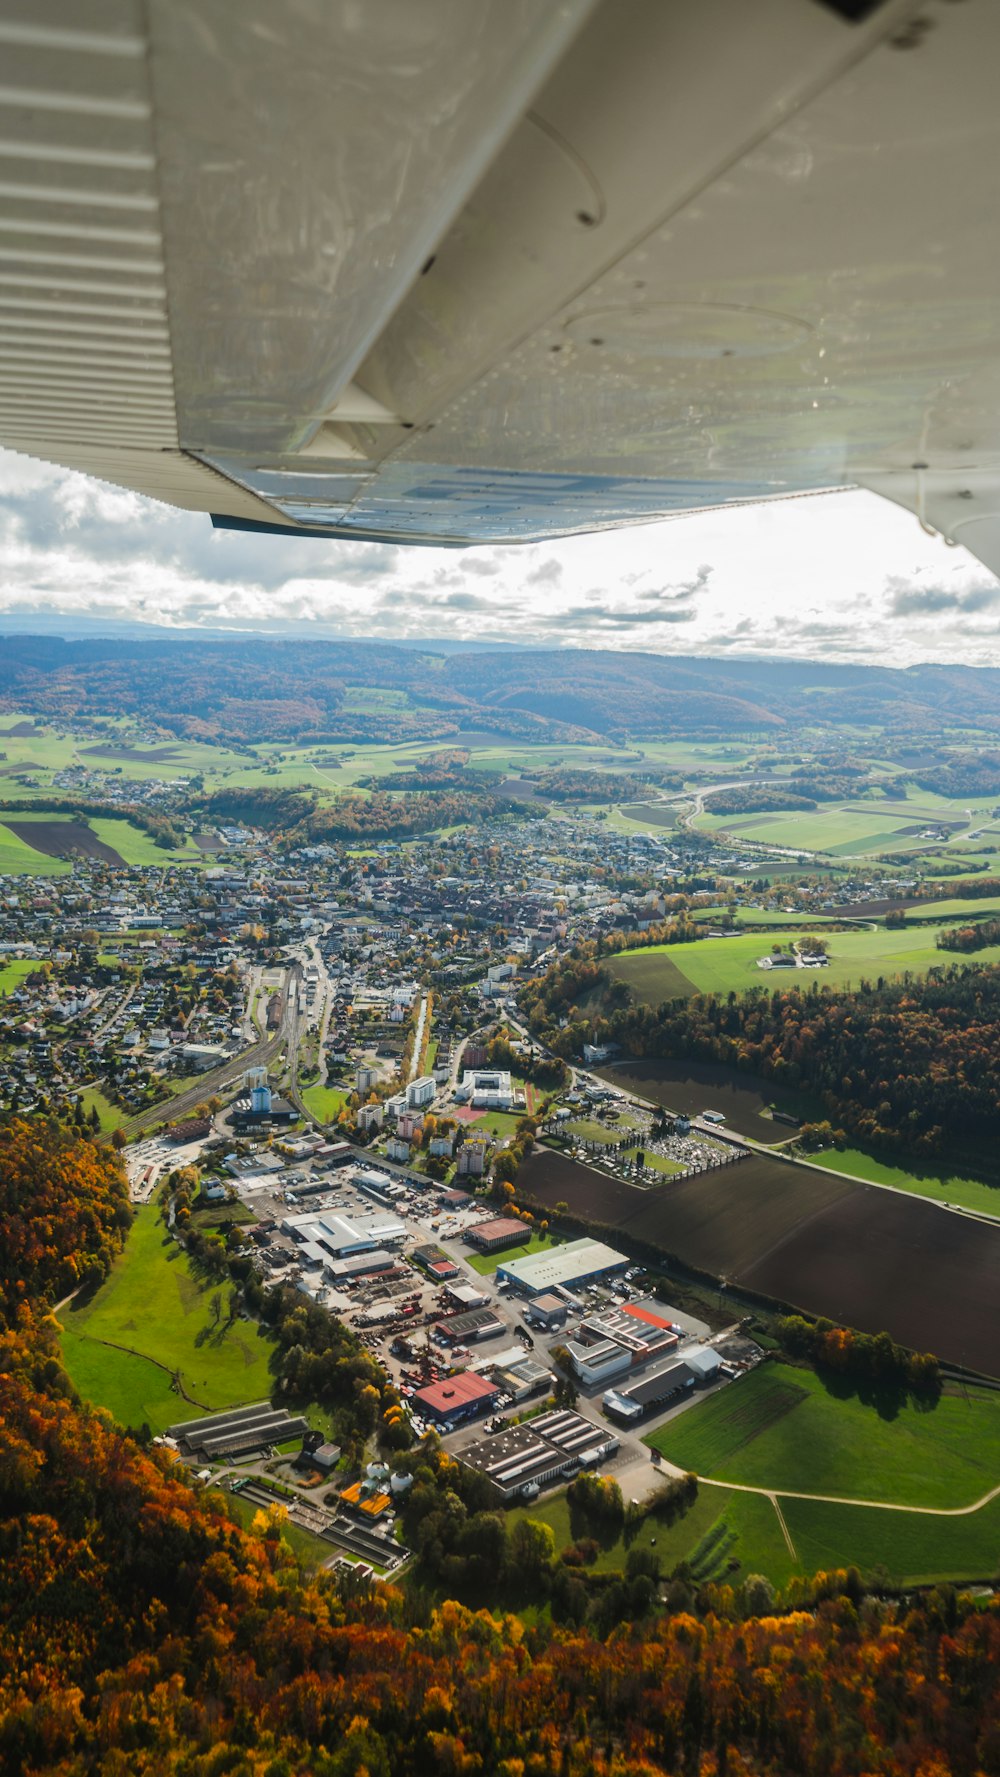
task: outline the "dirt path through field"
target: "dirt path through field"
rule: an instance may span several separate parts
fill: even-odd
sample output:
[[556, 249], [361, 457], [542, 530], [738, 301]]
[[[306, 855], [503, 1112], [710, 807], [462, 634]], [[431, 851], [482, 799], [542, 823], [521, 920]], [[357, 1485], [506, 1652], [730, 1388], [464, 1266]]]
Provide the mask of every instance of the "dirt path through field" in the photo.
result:
[[971, 1516], [1000, 1496], [1000, 1483], [972, 1503], [964, 1507], [940, 1508], [895, 1503], [870, 1499], [802, 1492], [785, 1489], [774, 1489], [718, 1479], [698, 1474], [698, 1485], [714, 1486], [726, 1490], [756, 1494], [770, 1499], [775, 1506], [787, 1542], [794, 1555], [794, 1550], [778, 1504], [779, 1500], [788, 1499], [803, 1500], [938, 1517]]

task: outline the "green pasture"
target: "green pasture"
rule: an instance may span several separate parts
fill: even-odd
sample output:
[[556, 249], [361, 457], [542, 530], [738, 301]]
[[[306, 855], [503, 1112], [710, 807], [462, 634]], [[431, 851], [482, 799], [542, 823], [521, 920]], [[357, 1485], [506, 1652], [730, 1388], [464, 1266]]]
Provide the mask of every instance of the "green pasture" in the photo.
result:
[[864, 1574], [883, 1567], [895, 1582], [912, 1585], [956, 1581], [994, 1580], [1000, 1567], [1000, 1499], [994, 1500], [973, 1513], [947, 1517], [783, 1498], [781, 1508], [798, 1555], [798, 1570], [805, 1574], [856, 1564]]
[[41, 961], [37, 959], [17, 958], [0, 965], [0, 995], [5, 994], [20, 986], [26, 977], [41, 967]]
[[115, 850], [128, 866], [164, 866], [174, 864], [202, 865], [211, 860], [189, 839], [182, 848], [168, 850], [157, 846], [149, 834], [121, 818], [86, 816], [86, 822], [98, 839]]
[[[1000, 897], [976, 899], [953, 898], [936, 901], [921, 902], [908, 909], [906, 914], [907, 920], [955, 918], [959, 923], [974, 922], [979, 919], [1000, 914]], [[1000, 877], [1000, 860], [996, 866], [996, 873]]]
[[[777, 1585], [785, 1585], [797, 1569], [791, 1559], [772, 1503], [762, 1496], [703, 1486], [688, 1511], [670, 1523], [650, 1513], [634, 1531], [600, 1536], [599, 1530], [575, 1518], [564, 1491], [509, 1512], [508, 1527], [523, 1518], [546, 1523], [554, 1533], [557, 1554], [580, 1537], [593, 1536], [598, 1542], [598, 1553], [589, 1571], [604, 1573], [623, 1570], [630, 1548], [646, 1550], [659, 1556], [662, 1572], [668, 1575], [683, 1563], [698, 1582], [724, 1579], [737, 1583], [752, 1572], [763, 1572]], [[729, 1560], [736, 1560], [738, 1568], [727, 1572]]]
[[[139, 1209], [125, 1247], [107, 1279], [89, 1299], [69, 1304], [61, 1313], [63, 1361], [77, 1389], [86, 1399], [111, 1411], [121, 1423], [136, 1426], [146, 1423], [161, 1432], [169, 1423], [269, 1397], [272, 1384], [268, 1363], [271, 1343], [254, 1323], [240, 1320], [227, 1324], [227, 1286], [198, 1276], [182, 1248], [170, 1237], [154, 1204]], [[172, 1372], [178, 1372], [189, 1402], [171, 1387]], [[221, 1313], [217, 1323], [210, 1303], [221, 1294]]]
[[1000, 1216], [1000, 1187], [994, 1187], [975, 1179], [943, 1174], [917, 1175], [912, 1171], [877, 1160], [856, 1149], [830, 1149], [821, 1153], [808, 1155], [809, 1162], [829, 1170], [878, 1184], [889, 1185], [912, 1194], [994, 1216]]
[[971, 1505], [1000, 1481], [1000, 1396], [987, 1390], [945, 1391], [931, 1407], [893, 1400], [869, 1405], [844, 1386], [835, 1393], [812, 1371], [770, 1362], [721, 1389], [648, 1436], [645, 1441], [679, 1467], [723, 1481], [774, 1490], [836, 1495], [903, 1505], [946, 1507]]
[[100, 1129], [102, 1133], [109, 1133], [124, 1122], [125, 1114], [109, 1100], [97, 1086], [89, 1086], [84, 1088], [80, 1094], [84, 1113], [89, 1118], [92, 1110], [96, 1107], [100, 1121]]
[[[907, 972], [924, 975], [932, 967], [947, 967], [957, 956], [936, 947], [937, 926], [888, 930], [883, 927], [826, 933], [830, 965], [816, 970], [768, 970], [757, 967], [758, 959], [769, 953], [768, 940], [752, 933], [622, 953], [605, 961], [611, 973], [631, 986], [637, 999], [651, 1004], [691, 991], [722, 994], [761, 986], [776, 990], [784, 986], [807, 991], [811, 982], [833, 986], [857, 986], [862, 979], [890, 978]], [[1000, 961], [1000, 945], [977, 952], [970, 960], [983, 963]], [[673, 985], [678, 976], [688, 985]]]
[[[0, 814], [0, 875], [44, 875], [53, 876], [68, 873], [72, 867], [68, 860], [50, 857], [34, 849], [2, 823], [2, 814]], [[22, 818], [21, 814], [14, 815], [7, 811], [2, 811], [17, 819]]]

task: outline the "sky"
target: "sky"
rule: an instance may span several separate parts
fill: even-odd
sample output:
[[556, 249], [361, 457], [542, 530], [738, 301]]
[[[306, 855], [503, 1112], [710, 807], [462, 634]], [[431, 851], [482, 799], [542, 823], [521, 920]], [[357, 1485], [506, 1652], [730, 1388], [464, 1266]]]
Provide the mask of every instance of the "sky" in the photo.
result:
[[167, 630], [226, 629], [284, 634], [635, 649], [666, 654], [798, 657], [901, 665], [938, 661], [1000, 666], [1000, 583], [967, 552], [924, 535], [913, 515], [857, 490], [700, 514], [659, 524], [528, 546], [485, 546], [459, 551], [213, 531], [207, 515], [186, 513], [9, 452], [0, 452], [0, 633], [6, 616], [22, 631], [34, 613], [63, 613], [73, 627], [137, 621]]

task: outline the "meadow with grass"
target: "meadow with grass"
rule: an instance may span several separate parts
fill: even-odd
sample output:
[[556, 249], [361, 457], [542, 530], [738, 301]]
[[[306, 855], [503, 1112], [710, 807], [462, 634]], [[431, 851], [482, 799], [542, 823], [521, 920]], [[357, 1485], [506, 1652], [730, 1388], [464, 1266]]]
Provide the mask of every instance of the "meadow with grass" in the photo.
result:
[[[933, 967], [947, 967], [953, 957], [936, 946], [938, 926], [929, 925], [888, 931], [884, 926], [822, 933], [828, 948], [829, 964], [817, 969], [770, 969], [758, 967], [760, 959], [768, 956], [775, 941], [787, 951], [789, 941], [751, 933], [625, 952], [605, 959], [603, 964], [614, 978], [626, 982], [638, 1002], [654, 1005], [672, 997], [687, 997], [691, 992], [720, 994], [760, 987], [771, 989], [786, 985], [802, 990], [813, 984], [855, 988], [864, 980], [888, 979], [906, 974], [924, 975]], [[1000, 945], [975, 952], [975, 963], [1000, 962]]]
[[1000, 1185], [991, 1185], [979, 1179], [951, 1175], [944, 1172], [919, 1174], [910, 1169], [883, 1162], [854, 1148], [840, 1149], [831, 1148], [808, 1156], [810, 1164], [866, 1181], [883, 1185], [982, 1214], [1000, 1217]]
[[888, 1392], [867, 1401], [845, 1383], [824, 1380], [812, 1370], [770, 1362], [722, 1388], [649, 1435], [645, 1441], [678, 1467], [726, 1482], [782, 1491], [828, 1494], [894, 1504], [950, 1508], [972, 1505], [1000, 1481], [1000, 1396], [991, 1390], [946, 1388], [935, 1402], [917, 1402]]
[[138, 1210], [129, 1237], [108, 1278], [93, 1294], [76, 1298], [61, 1310], [63, 1362], [82, 1397], [111, 1411], [121, 1423], [136, 1427], [146, 1423], [157, 1433], [171, 1423], [269, 1397], [272, 1383], [268, 1362], [273, 1343], [254, 1322], [230, 1318], [226, 1286], [199, 1275], [187, 1254], [169, 1233], [153, 1203]]

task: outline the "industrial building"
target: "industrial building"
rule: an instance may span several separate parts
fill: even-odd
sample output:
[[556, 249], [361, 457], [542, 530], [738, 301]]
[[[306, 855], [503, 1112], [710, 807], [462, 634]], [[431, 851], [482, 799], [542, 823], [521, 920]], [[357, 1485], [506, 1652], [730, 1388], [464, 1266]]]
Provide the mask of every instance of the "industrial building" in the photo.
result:
[[576, 1339], [567, 1346], [574, 1372], [586, 1387], [595, 1387], [628, 1370], [638, 1370], [654, 1359], [666, 1356], [678, 1345], [678, 1335], [669, 1318], [657, 1311], [659, 1305], [647, 1308], [640, 1303], [612, 1307], [582, 1320]]
[[341, 1259], [324, 1259], [324, 1269], [333, 1284], [348, 1284], [368, 1276], [389, 1274], [397, 1269], [397, 1256], [383, 1248]]
[[465, 1371], [443, 1381], [434, 1383], [416, 1391], [412, 1398], [414, 1407], [426, 1417], [442, 1422], [458, 1423], [476, 1416], [487, 1410], [500, 1392], [494, 1383], [479, 1375]]
[[570, 1242], [550, 1250], [525, 1257], [501, 1261], [496, 1273], [498, 1280], [505, 1279], [529, 1297], [535, 1297], [555, 1290], [572, 1289], [625, 1270], [630, 1262], [627, 1257], [601, 1242], [585, 1238]]
[[415, 1263], [430, 1276], [437, 1281], [442, 1281], [459, 1276], [459, 1265], [437, 1245], [429, 1244], [414, 1249], [411, 1256]]
[[283, 1219], [282, 1229], [293, 1237], [303, 1250], [299, 1257], [305, 1259], [318, 1257], [319, 1261], [344, 1258], [402, 1245], [406, 1237], [406, 1224], [391, 1216], [377, 1215], [350, 1218], [341, 1214], [324, 1212], [319, 1215], [297, 1215]]
[[686, 1362], [677, 1361], [666, 1368], [628, 1386], [607, 1391], [603, 1397], [603, 1408], [607, 1415], [624, 1423], [634, 1422], [655, 1411], [661, 1411], [675, 1405], [695, 1388], [698, 1378]]
[[555, 1410], [524, 1425], [512, 1427], [493, 1436], [477, 1441], [458, 1453], [459, 1460], [489, 1477], [505, 1500], [535, 1496], [542, 1487], [567, 1479], [618, 1452], [619, 1438], [570, 1410]]
[[553, 1293], [547, 1293], [533, 1298], [526, 1312], [526, 1318], [531, 1325], [546, 1331], [558, 1330], [564, 1325], [569, 1313], [569, 1304], [564, 1298]]
[[489, 1301], [489, 1294], [478, 1287], [464, 1283], [452, 1283], [446, 1286], [446, 1296], [461, 1312], [484, 1307]]
[[490, 1253], [515, 1244], [525, 1244], [528, 1237], [525, 1225], [516, 1218], [497, 1217], [478, 1223], [464, 1231], [463, 1239], [482, 1253]]
[[482, 1307], [436, 1322], [432, 1330], [432, 1337], [439, 1343], [453, 1347], [471, 1342], [477, 1342], [496, 1337], [508, 1330], [503, 1322], [490, 1307]]

